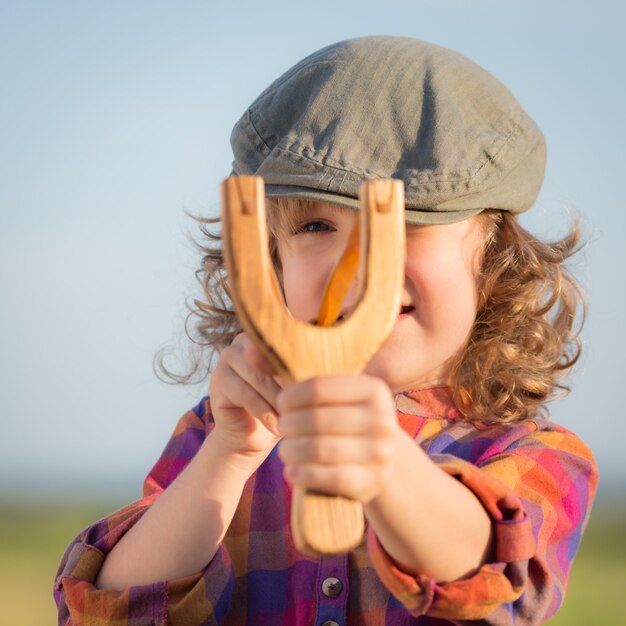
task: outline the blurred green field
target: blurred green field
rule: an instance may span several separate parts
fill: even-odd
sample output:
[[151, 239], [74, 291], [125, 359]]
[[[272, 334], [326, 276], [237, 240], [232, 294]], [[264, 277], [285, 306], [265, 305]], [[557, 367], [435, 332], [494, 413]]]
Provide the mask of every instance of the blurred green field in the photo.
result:
[[78, 504], [62, 507], [58, 505], [3, 501], [0, 505], [0, 586], [2, 601], [2, 613], [0, 623], [9, 626], [50, 626], [57, 623], [56, 611], [52, 595], [52, 586], [57, 567], [67, 544], [80, 530], [118, 507], [121, 503]]
[[[2, 616], [0, 622], [9, 626], [48, 626], [56, 624], [56, 613], [52, 597], [52, 583], [57, 565], [66, 546], [74, 535], [84, 527], [122, 504], [122, 502], [75, 505], [63, 507], [28, 503], [4, 503], [0, 504], [0, 586], [2, 601]], [[626, 623], [626, 510], [624, 506], [604, 506], [596, 508], [575, 564], [565, 605], [556, 617], [550, 621], [550, 626], [620, 626]]]

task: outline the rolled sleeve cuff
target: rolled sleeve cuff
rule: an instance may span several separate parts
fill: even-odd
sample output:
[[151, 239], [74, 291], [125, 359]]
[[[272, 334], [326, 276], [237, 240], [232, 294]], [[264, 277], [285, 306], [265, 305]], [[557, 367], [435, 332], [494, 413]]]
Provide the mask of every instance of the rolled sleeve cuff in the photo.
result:
[[530, 522], [518, 497], [507, 486], [472, 464], [449, 455], [436, 455], [431, 458], [445, 471], [459, 480], [474, 493], [481, 502], [492, 520], [494, 543], [494, 562], [483, 565], [472, 577], [447, 583], [439, 583], [425, 575], [415, 575], [405, 572], [385, 551], [371, 527], [368, 528], [367, 543], [371, 561], [380, 579], [394, 596], [415, 616], [427, 614], [432, 617], [452, 619], [479, 619], [487, 615], [502, 603], [515, 601], [523, 592], [527, 578], [528, 560], [535, 554], [535, 543]]
[[230, 605], [233, 585], [233, 570], [230, 557], [225, 547], [221, 546], [205, 570], [183, 578], [130, 587], [122, 590], [98, 589], [95, 583], [108, 552], [145, 509], [130, 507], [120, 516], [132, 515], [98, 541], [90, 541], [89, 532], [72, 546], [56, 579], [55, 595], [60, 608], [59, 624], [103, 623], [165, 626], [172, 623], [181, 624], [190, 623], [219, 624]]
[[70, 557], [73, 564], [71, 571], [62, 573], [60, 579], [71, 622], [76, 624], [91, 623], [96, 619], [100, 623], [111, 623], [164, 626], [173, 623], [179, 624], [188, 623], [219, 624], [229, 606], [232, 593], [232, 568], [227, 551], [221, 546], [208, 567], [203, 571], [184, 578], [131, 587], [123, 590], [104, 590], [96, 588], [94, 583], [106, 556], [98, 549], [86, 544], [75, 544]]

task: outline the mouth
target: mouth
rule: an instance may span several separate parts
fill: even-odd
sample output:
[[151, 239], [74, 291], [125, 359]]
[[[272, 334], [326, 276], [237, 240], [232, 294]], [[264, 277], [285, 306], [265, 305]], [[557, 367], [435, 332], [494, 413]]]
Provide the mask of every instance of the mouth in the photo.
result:
[[[332, 325], [334, 325], [340, 322], [346, 318], [346, 314], [340, 314]], [[311, 318], [308, 323], [315, 326], [319, 325], [317, 319], [318, 318]]]
[[[410, 315], [415, 311], [415, 307], [411, 305], [405, 305], [401, 307], [400, 311], [397, 319], [403, 319]], [[335, 324], [340, 322], [345, 319], [348, 315], [348, 313], [342, 313], [335, 322]], [[314, 318], [308, 322], [313, 325], [317, 325], [317, 320]]]

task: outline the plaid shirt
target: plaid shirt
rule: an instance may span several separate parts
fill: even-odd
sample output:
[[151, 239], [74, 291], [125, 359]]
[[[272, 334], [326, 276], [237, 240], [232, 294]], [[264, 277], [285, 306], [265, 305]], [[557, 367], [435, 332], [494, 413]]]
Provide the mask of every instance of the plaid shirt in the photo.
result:
[[598, 479], [591, 451], [573, 434], [550, 421], [536, 419], [514, 425], [479, 425], [467, 422], [453, 406], [447, 389], [440, 387], [396, 395], [398, 421], [434, 461], [473, 491], [491, 516], [494, 530], [494, 559], [469, 578], [441, 585], [429, 577], [407, 575], [385, 552], [369, 527], [362, 543], [350, 554], [316, 560], [299, 554], [294, 547], [289, 524], [291, 490], [282, 477], [283, 466], [275, 449], [247, 483], [224, 542], [205, 570], [189, 577], [116, 591], [96, 589], [93, 585], [106, 554], [187, 465], [213, 427], [208, 398], [181, 418], [164, 452], [144, 482], [144, 497], [83, 531], [71, 544], [63, 557], [55, 583], [55, 597], [59, 611], [59, 624], [174, 625], [221, 624], [232, 626], [327, 625], [352, 626], [472, 624], [539, 624], [553, 615], [563, 601], [570, 568], [586, 524]]

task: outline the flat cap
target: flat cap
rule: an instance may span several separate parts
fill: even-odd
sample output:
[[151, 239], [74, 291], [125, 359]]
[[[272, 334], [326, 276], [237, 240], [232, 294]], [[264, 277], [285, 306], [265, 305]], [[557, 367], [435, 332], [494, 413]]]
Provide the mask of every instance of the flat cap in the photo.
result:
[[442, 47], [412, 38], [376, 36], [338, 42], [310, 55], [277, 79], [255, 100], [234, 127], [231, 137], [234, 174], [254, 174], [264, 177], [267, 196], [290, 196], [357, 207], [359, 187], [364, 179], [393, 178], [404, 181], [407, 222], [422, 224], [452, 223], [491, 207], [520, 214], [534, 203], [542, 183], [545, 167], [545, 142], [541, 131], [505, 86], [486, 71], [462, 55]]

